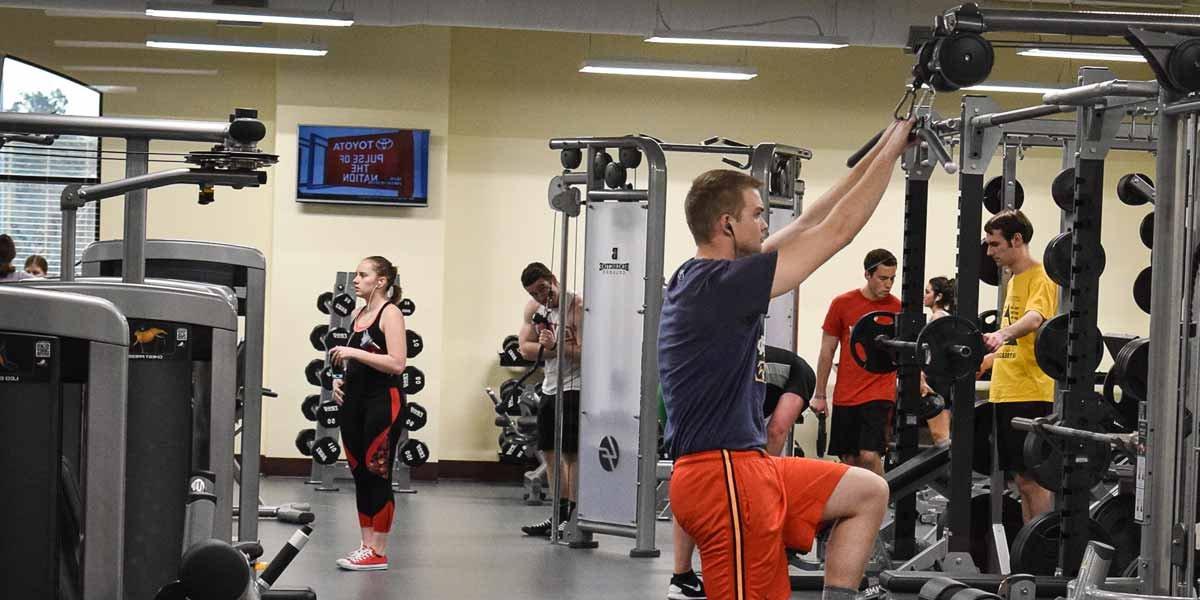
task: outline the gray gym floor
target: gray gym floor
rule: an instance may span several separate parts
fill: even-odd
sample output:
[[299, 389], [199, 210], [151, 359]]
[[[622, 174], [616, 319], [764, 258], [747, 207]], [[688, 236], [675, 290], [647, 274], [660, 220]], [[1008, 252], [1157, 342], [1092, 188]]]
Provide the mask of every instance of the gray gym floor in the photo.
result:
[[[515, 600], [567, 599], [588, 600], [641, 599], [664, 600], [672, 569], [671, 523], [660, 521], [656, 538], [663, 555], [655, 559], [635, 559], [628, 556], [633, 540], [599, 535], [600, 548], [592, 550], [574, 550], [521, 535], [520, 526], [546, 517], [550, 508], [524, 506], [520, 487], [461, 482], [416, 483], [417, 494], [396, 494], [396, 517], [389, 544], [389, 570], [380, 572], [347, 572], [337, 569], [333, 561], [357, 547], [359, 540], [352, 484], [346, 481], [339, 492], [316, 492], [301, 479], [273, 478], [262, 482], [264, 502], [310, 502], [317, 516], [312, 539], [276, 585], [313, 587], [321, 600], [354, 600], [392, 598], [430, 600], [496, 599]], [[260, 533], [268, 560], [297, 527], [261, 519]], [[806, 593], [802, 597], [817, 598], [818, 593]]]

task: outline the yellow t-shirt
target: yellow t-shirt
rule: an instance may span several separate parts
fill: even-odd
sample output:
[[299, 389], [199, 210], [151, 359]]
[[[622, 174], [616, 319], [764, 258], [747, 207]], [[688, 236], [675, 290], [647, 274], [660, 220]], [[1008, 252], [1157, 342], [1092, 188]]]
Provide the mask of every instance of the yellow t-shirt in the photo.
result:
[[[1039, 401], [1054, 402], [1054, 382], [1036, 363], [1034, 348], [1036, 339], [1036, 331], [1006, 344], [997, 350], [994, 359], [989, 398], [991, 402], [1016, 402]], [[1001, 328], [1009, 326], [1030, 311], [1036, 311], [1046, 319], [1050, 319], [1057, 314], [1059, 288], [1048, 276], [1042, 264], [1038, 263], [1033, 267], [1012, 277], [1008, 285], [1000, 323]]]

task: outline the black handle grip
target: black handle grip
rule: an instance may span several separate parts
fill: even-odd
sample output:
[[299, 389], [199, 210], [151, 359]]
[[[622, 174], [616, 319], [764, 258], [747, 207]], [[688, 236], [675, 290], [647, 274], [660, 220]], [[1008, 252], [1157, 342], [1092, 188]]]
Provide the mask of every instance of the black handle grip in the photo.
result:
[[857, 165], [866, 154], [878, 143], [886, 129], [882, 129], [871, 138], [858, 150], [849, 157], [846, 161], [846, 166], [852, 168]]

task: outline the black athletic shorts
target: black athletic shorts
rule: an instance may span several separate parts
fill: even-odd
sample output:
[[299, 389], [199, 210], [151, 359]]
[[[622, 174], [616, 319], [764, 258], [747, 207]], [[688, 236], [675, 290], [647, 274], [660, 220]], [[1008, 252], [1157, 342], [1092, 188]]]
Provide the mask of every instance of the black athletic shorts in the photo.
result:
[[832, 422], [829, 433], [827, 453], [836, 456], [856, 455], [863, 450], [878, 452], [882, 455], [887, 448], [887, 437], [891, 427], [891, 421], [894, 411], [894, 402], [887, 400], [876, 400], [853, 406], [843, 406], [833, 405], [832, 410]]
[[1022, 474], [1028, 471], [1023, 458], [1023, 449], [1027, 432], [1014, 429], [1010, 423], [1013, 417], [1034, 418], [1047, 416], [1053, 411], [1054, 402], [1030, 401], [1028, 402], [1009, 402], [991, 403], [996, 419], [997, 447], [999, 452], [998, 461], [1000, 470], [1006, 473], [1015, 473]]
[[[564, 409], [563, 424], [562, 453], [567, 454], [576, 454], [578, 450], [580, 398], [580, 391], [569, 390], [563, 392], [563, 405]], [[538, 417], [538, 449], [543, 451], [554, 450], [555, 428], [555, 410], [556, 394], [546, 395], [539, 392], [540, 398]]]

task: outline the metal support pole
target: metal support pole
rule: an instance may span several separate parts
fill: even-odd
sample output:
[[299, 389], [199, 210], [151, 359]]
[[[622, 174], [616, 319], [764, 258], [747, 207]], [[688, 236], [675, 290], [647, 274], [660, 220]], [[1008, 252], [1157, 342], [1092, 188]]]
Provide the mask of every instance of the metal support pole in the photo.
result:
[[61, 211], [60, 260], [60, 280], [66, 282], [75, 281], [75, 256], [77, 229], [77, 208], [68, 208]]
[[[124, 210], [124, 233], [123, 281], [127, 283], [143, 283], [145, 279], [145, 247], [147, 224], [147, 189], [137, 189], [126, 192]], [[144, 175], [148, 172], [148, 160], [149, 140], [145, 138], [127, 138], [126, 143], [126, 178]]]
[[[561, 213], [562, 223], [562, 234], [560, 246], [559, 282], [560, 289], [559, 300], [559, 322], [556, 332], [556, 358], [557, 362], [555, 406], [554, 443], [555, 454], [551, 480], [552, 496], [551, 543], [557, 543], [560, 539], [559, 535], [562, 469], [565, 463], [562, 452], [563, 444], [563, 388], [565, 363], [565, 331], [570, 318], [568, 307], [574, 304], [573, 294], [567, 287], [569, 272], [568, 254], [570, 250], [570, 217], [565, 211]], [[594, 164], [594, 149], [589, 148], [587, 161], [589, 175]], [[589, 183], [594, 180], [589, 176]]]

